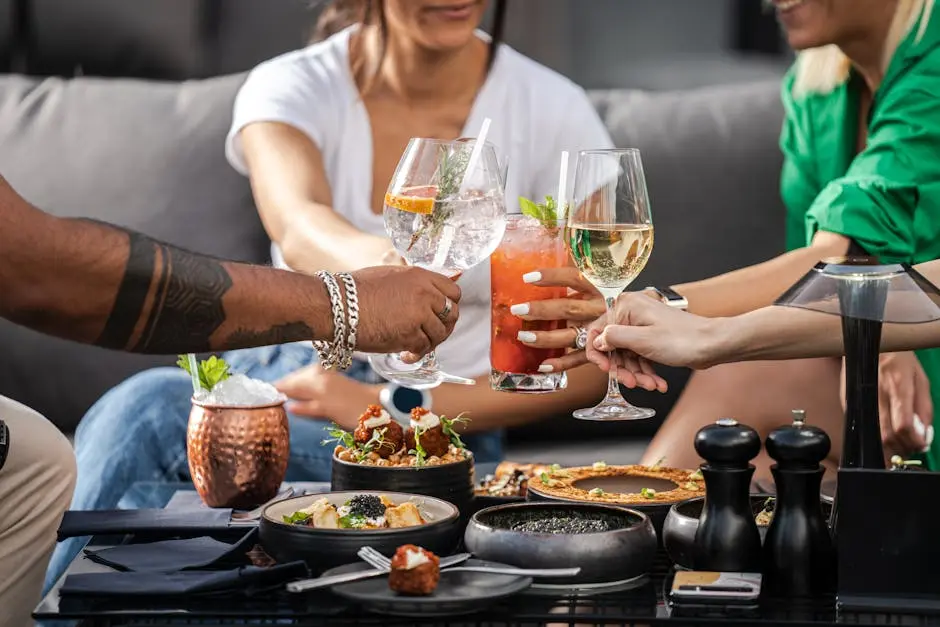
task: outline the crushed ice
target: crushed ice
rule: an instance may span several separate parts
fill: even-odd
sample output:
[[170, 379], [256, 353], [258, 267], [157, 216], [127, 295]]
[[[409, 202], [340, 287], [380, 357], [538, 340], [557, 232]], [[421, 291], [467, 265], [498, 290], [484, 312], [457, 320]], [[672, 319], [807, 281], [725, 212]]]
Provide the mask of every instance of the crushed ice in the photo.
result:
[[272, 385], [263, 381], [251, 378], [243, 374], [234, 374], [229, 378], [216, 384], [211, 392], [201, 391], [195, 395], [197, 401], [207, 404], [236, 407], [248, 407], [269, 405], [283, 401], [287, 398]]

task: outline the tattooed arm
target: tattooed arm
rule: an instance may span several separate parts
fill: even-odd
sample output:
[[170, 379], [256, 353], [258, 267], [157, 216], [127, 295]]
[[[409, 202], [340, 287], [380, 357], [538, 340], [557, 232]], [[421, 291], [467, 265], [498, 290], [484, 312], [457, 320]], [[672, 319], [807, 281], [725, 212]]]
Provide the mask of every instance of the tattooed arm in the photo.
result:
[[[132, 232], [85, 220], [55, 218], [27, 204], [0, 176], [0, 317], [45, 333], [113, 349], [166, 354], [229, 349], [313, 339], [332, 340], [333, 324], [329, 295], [319, 279], [298, 274], [220, 260], [188, 252]], [[443, 321], [436, 317], [446, 298], [459, 301], [459, 289], [443, 276], [413, 268], [378, 268], [355, 273], [363, 316], [359, 326], [359, 348], [366, 351], [405, 350], [422, 353], [448, 336], [456, 319], [456, 312]], [[388, 302], [401, 301], [404, 289], [407, 302], [394, 319], [380, 313]]]

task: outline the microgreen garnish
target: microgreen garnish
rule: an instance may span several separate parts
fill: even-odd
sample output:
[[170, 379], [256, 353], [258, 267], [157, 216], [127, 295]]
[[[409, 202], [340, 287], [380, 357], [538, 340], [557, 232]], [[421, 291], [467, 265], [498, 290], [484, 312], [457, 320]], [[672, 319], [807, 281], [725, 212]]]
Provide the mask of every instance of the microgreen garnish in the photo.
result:
[[[212, 356], [208, 359], [197, 363], [197, 372], [200, 385], [204, 389], [211, 392], [215, 385], [224, 380], [230, 378], [229, 367], [225, 361], [214, 356]], [[177, 365], [191, 375], [192, 375], [187, 355], [179, 355]]]
[[547, 472], [542, 472], [539, 477], [541, 482], [546, 485], [550, 484], [552, 480]]
[[299, 511], [289, 515], [285, 515], [282, 517], [284, 522], [288, 524], [303, 524], [307, 522], [311, 518], [311, 514]]
[[415, 428], [414, 432], [415, 448], [408, 451], [409, 454], [415, 456], [415, 466], [420, 467], [425, 466], [427, 454], [420, 442], [420, 436], [423, 434], [424, 430], [420, 428]]
[[357, 461], [361, 462], [372, 452], [376, 449], [381, 447], [384, 443], [384, 436], [387, 431], [387, 427], [380, 429], [374, 429], [370, 438], [366, 443], [359, 446], [356, 453]]
[[639, 493], [646, 498], [650, 499], [654, 498], [656, 494], [656, 490], [648, 488], [642, 488]]
[[685, 489], [692, 491], [696, 491], [700, 488], [699, 484], [695, 483], [696, 482], [689, 481], [684, 485]]
[[545, 197], [545, 203], [538, 203], [523, 197], [519, 197], [520, 208], [523, 215], [537, 219], [547, 228], [553, 228], [558, 226], [559, 217], [557, 204], [553, 197], [549, 195]]
[[352, 514], [350, 514], [339, 518], [339, 523], [342, 528], [351, 528], [355, 529], [364, 527], [367, 521], [365, 517]]
[[322, 440], [320, 445], [324, 446], [335, 443], [340, 445], [348, 449], [355, 448], [356, 445], [353, 434], [344, 430], [337, 425], [334, 424], [324, 429], [332, 438]]
[[437, 237], [455, 209], [450, 199], [458, 193], [467, 168], [472, 144], [452, 152], [448, 146], [441, 146], [441, 157], [438, 172], [438, 179], [437, 192], [431, 213], [420, 216], [421, 224], [412, 237], [407, 249], [409, 252], [426, 233], [432, 238]]
[[449, 419], [442, 415], [439, 417], [443, 433], [448, 436], [453, 445], [460, 449], [464, 449], [465, 445], [457, 432], [454, 428], [454, 425], [459, 424], [465, 424], [469, 423], [469, 419], [462, 413], [452, 419]]
[[688, 478], [691, 480], [695, 481], [699, 480], [703, 480], [703, 475], [701, 469], [699, 469], [689, 474]]
[[599, 488], [594, 488], [589, 491], [589, 495], [594, 496], [601, 496], [605, 494], [605, 491], [601, 488], [597, 487]]

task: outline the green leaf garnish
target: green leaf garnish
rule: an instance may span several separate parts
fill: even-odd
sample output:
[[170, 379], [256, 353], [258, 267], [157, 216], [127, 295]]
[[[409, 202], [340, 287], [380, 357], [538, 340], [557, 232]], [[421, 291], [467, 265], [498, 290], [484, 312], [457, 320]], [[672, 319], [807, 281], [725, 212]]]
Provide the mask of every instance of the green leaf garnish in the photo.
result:
[[358, 463], [362, 461], [372, 452], [383, 445], [384, 441], [384, 437], [387, 431], [387, 427], [385, 428], [373, 430], [372, 435], [368, 441], [364, 444], [357, 446], [356, 456]]
[[310, 520], [311, 514], [300, 511], [297, 511], [290, 515], [285, 515], [282, 517], [284, 522], [288, 524], [301, 524], [305, 523]]
[[409, 454], [415, 456], [415, 466], [418, 467], [425, 466], [427, 454], [420, 442], [420, 437], [424, 430], [420, 428], [415, 428], [414, 439], [415, 437], [415, 448], [408, 451]]
[[360, 515], [350, 514], [339, 518], [339, 523], [342, 528], [357, 529], [364, 527], [366, 524], [366, 518]]
[[[222, 359], [212, 355], [209, 359], [197, 363], [197, 372], [199, 381], [202, 388], [211, 392], [215, 385], [224, 380], [230, 378], [229, 365]], [[192, 376], [187, 355], [179, 355], [177, 365]]]
[[538, 203], [523, 197], [519, 197], [520, 208], [523, 215], [539, 220], [545, 227], [552, 228], [558, 226], [559, 217], [557, 204], [551, 195], [545, 197], [545, 203]]
[[656, 494], [656, 490], [648, 488], [642, 488], [640, 492], [642, 496], [649, 499], [653, 499]]
[[542, 472], [539, 477], [541, 482], [546, 485], [549, 485], [552, 481], [552, 480], [547, 472]]
[[356, 445], [353, 434], [344, 430], [337, 425], [333, 424], [325, 429], [331, 438], [322, 440], [320, 445], [325, 446], [334, 443], [341, 445], [346, 448], [356, 448]]
[[465, 413], [462, 413], [453, 419], [449, 419], [442, 415], [439, 417], [443, 433], [448, 436], [452, 444], [459, 449], [466, 449], [465, 445], [457, 432], [454, 428], [454, 425], [459, 424], [465, 424], [469, 423], [469, 419], [465, 415]]
[[589, 491], [589, 495], [594, 496], [601, 496], [605, 494], [605, 491], [601, 488], [597, 487], [599, 488], [594, 488]]

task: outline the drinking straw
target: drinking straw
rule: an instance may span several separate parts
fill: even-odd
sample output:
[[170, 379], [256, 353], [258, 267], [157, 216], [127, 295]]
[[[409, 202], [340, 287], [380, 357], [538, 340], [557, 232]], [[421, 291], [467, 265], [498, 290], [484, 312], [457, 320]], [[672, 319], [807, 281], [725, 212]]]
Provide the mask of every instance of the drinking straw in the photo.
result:
[[199, 393], [201, 389], [201, 385], [199, 379], [197, 362], [195, 354], [188, 352], [187, 356], [193, 389], [194, 395]]
[[569, 156], [568, 151], [562, 151], [557, 196], [557, 202], [561, 214], [558, 219], [566, 219], [566, 206], [567, 184], [568, 179], [567, 175]]
[[461, 192], [465, 191], [467, 185], [480, 157], [482, 150], [485, 145], [487, 136], [491, 123], [491, 119], [487, 117], [482, 124], [481, 130], [477, 137], [466, 168], [460, 188]]

